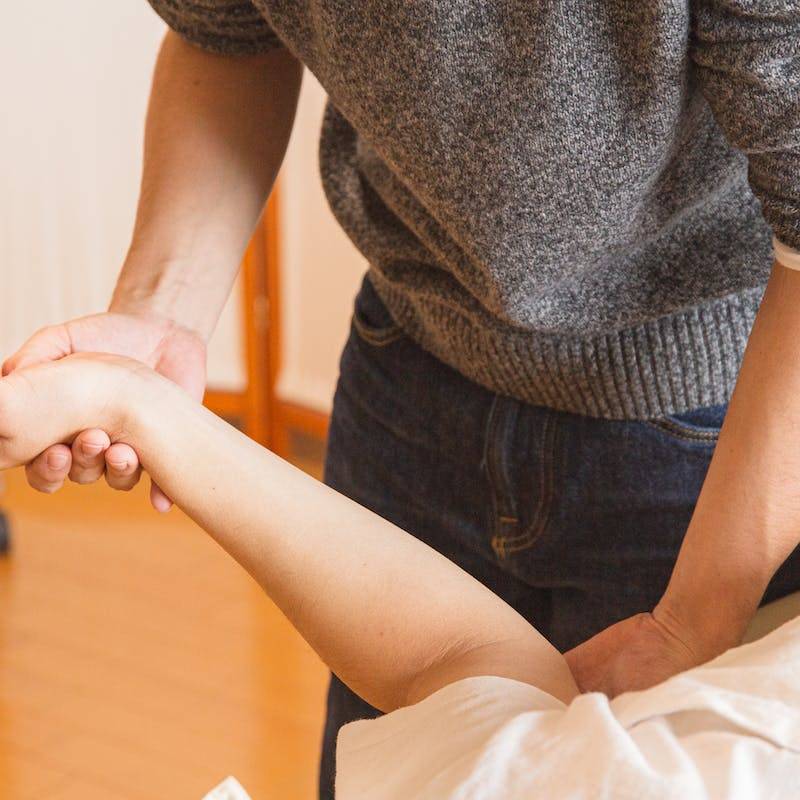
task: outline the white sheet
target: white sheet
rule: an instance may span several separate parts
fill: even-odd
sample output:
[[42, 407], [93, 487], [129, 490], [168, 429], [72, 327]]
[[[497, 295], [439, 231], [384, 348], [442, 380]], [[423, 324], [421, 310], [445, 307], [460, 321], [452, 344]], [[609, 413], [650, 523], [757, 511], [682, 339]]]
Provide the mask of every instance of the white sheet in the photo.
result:
[[567, 706], [538, 689], [515, 681], [492, 677], [473, 678], [454, 683], [414, 706], [400, 710], [376, 720], [351, 723], [340, 731], [338, 749], [337, 800], [524, 800], [582, 798], [621, 800], [729, 798], [733, 800], [797, 800], [800, 796], [800, 620], [793, 620], [759, 641], [730, 651], [704, 666], [682, 674], [648, 691], [625, 694], [610, 702], [603, 694], [584, 694]]
[[232, 776], [230, 776], [204, 796], [203, 800], [250, 800], [249, 796], [239, 782]]

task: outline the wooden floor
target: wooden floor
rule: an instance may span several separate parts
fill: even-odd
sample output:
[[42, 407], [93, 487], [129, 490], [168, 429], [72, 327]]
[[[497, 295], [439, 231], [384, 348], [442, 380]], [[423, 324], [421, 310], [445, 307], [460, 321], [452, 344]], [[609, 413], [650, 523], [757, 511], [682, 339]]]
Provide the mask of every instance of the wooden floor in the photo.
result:
[[148, 508], [144, 486], [125, 496], [104, 487], [69, 487], [51, 498], [29, 491], [20, 473], [9, 473], [0, 505], [10, 513], [13, 529], [13, 553], [0, 560], [0, 799], [11, 800], [196, 800], [229, 773], [237, 777], [255, 800], [300, 800], [313, 797], [326, 677], [320, 662], [248, 576], [178, 510], [162, 518]]

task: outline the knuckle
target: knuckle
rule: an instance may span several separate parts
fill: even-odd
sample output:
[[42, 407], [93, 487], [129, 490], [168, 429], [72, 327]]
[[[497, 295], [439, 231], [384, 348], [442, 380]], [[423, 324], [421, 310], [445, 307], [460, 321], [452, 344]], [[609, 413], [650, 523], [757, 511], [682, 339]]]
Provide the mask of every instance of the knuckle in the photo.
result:
[[112, 461], [106, 460], [107, 467], [110, 473], [116, 476], [122, 476], [129, 472], [131, 467], [130, 463], [127, 461], [120, 461], [116, 460]]
[[66, 458], [60, 459], [57, 466], [51, 466], [47, 461], [47, 457], [36, 461], [34, 465], [34, 470], [41, 480], [47, 482], [62, 481], [68, 474], [71, 468], [71, 458]]
[[138, 468], [138, 461], [134, 458], [129, 458], [122, 461], [107, 462], [108, 471], [118, 478], [125, 478], [135, 473]]
[[71, 448], [72, 472], [76, 473], [87, 466], [85, 459], [79, 448], [74, 443]]
[[103, 466], [102, 454], [94, 455], [86, 455], [85, 453], [73, 451], [73, 460], [81, 471], [87, 471], [92, 472]]

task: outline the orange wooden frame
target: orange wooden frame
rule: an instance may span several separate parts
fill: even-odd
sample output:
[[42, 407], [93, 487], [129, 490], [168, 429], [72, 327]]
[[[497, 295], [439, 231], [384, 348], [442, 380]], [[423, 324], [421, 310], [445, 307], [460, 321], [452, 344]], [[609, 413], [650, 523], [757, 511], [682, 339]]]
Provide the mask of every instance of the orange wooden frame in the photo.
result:
[[329, 416], [313, 409], [276, 398], [273, 408], [275, 424], [273, 430], [273, 436], [271, 448], [277, 454], [288, 458], [292, 452], [291, 433], [296, 432], [323, 442], [327, 439], [329, 423]]
[[324, 414], [275, 397], [275, 388], [280, 367], [281, 342], [279, 192], [276, 186], [247, 249], [243, 262], [243, 294], [244, 356], [248, 384], [242, 392], [207, 390], [204, 400], [206, 406], [219, 415], [239, 421], [245, 433], [256, 441], [284, 456], [289, 456], [292, 430], [322, 440], [327, 437], [328, 417]]
[[279, 192], [277, 188], [273, 191], [244, 256], [242, 267], [243, 288], [242, 299], [242, 314], [244, 334], [244, 360], [247, 378], [247, 383], [243, 391], [219, 391], [211, 388], [205, 393], [204, 403], [214, 412], [239, 422], [247, 435], [265, 446], [271, 446], [274, 423], [274, 388], [280, 349], [280, 329], [277, 276], [279, 248], [278, 215]]

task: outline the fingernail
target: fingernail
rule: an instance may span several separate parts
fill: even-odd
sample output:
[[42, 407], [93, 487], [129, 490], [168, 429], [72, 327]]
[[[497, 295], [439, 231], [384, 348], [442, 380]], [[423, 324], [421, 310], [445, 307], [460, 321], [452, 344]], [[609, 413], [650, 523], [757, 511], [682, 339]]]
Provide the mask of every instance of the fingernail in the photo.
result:
[[81, 449], [82, 453], [86, 456], [94, 456], [100, 453], [103, 449], [103, 445], [95, 443], [87, 442], [81, 442]]
[[124, 461], [111, 461], [107, 462], [110, 467], [115, 471], [124, 472], [129, 468], [129, 462], [122, 460]]
[[62, 452], [48, 454], [46, 459], [47, 465], [50, 468], [54, 470], [60, 470], [67, 464], [67, 455]]

